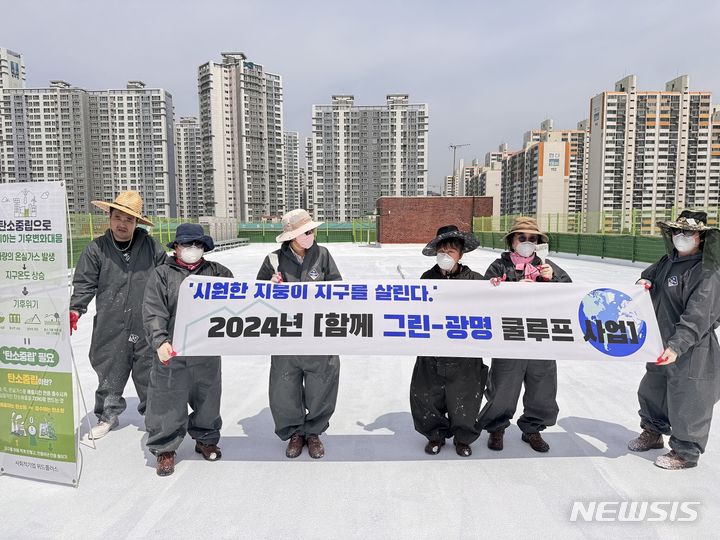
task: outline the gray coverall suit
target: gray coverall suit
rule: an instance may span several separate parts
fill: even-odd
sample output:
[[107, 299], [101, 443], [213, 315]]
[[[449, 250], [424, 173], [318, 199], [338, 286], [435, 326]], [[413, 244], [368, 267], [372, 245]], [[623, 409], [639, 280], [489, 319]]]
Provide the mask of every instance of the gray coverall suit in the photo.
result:
[[[337, 398], [340, 366], [339, 357], [335, 355], [322, 356], [304, 355], [273, 355], [271, 361], [269, 388], [269, 399], [271, 412], [275, 423], [275, 432], [281, 440], [287, 440], [295, 433], [305, 436], [321, 434], [329, 427], [329, 420], [335, 409]], [[276, 271], [281, 271], [284, 282], [337, 281], [342, 279], [339, 270], [327, 249], [315, 243], [306, 250], [302, 265], [289, 247], [290, 242], [284, 242], [281, 248], [272, 253], [277, 256], [278, 268], [274, 268], [269, 256], [266, 257], [257, 276], [257, 280], [270, 280]]]
[[98, 377], [98, 387], [95, 393], [94, 411], [99, 420], [108, 421], [122, 413], [127, 406], [122, 394], [131, 373], [139, 399], [138, 410], [143, 415], [145, 411], [148, 380], [153, 353], [148, 347], [142, 324], [142, 304], [146, 283], [155, 267], [165, 263], [166, 255], [164, 247], [143, 229], [136, 228], [130, 248], [123, 252], [117, 247], [110, 230], [87, 245], [77, 263], [73, 279], [73, 292], [70, 302], [70, 309], [82, 314], [86, 313], [88, 305], [95, 296], [96, 302], [96, 314], [93, 321], [93, 330], [89, 354], [90, 362]]

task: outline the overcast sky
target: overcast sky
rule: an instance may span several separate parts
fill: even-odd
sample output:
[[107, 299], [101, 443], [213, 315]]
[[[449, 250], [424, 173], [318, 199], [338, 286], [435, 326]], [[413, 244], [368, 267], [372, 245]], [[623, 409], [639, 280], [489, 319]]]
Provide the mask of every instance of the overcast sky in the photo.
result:
[[503, 140], [513, 149], [519, 149], [524, 131], [534, 128], [546, 117], [554, 118], [556, 129], [571, 128], [588, 115], [590, 98], [627, 74], [636, 73], [640, 90], [663, 89], [665, 82], [681, 74], [689, 74], [691, 90], [708, 90], [720, 96], [720, 1], [564, 0], [525, 2], [395, 0], [351, 2], [297, 1], [209, 1], [154, 0], [82, 1], [0, 0], [0, 45], [24, 54], [28, 87], [47, 86], [50, 79], [62, 79], [86, 89], [124, 88], [127, 80], [139, 79], [173, 93], [176, 116], [197, 115], [197, 66], [209, 60], [219, 61], [221, 51], [242, 51], [255, 62], [284, 78], [285, 130], [310, 134], [311, 105], [329, 103], [332, 94], [351, 93], [359, 105], [383, 104], [387, 93], [409, 93], [412, 102], [428, 103], [430, 112], [429, 186], [436, 189], [452, 168], [451, 143], [470, 143], [458, 151], [458, 159], [481, 158]]

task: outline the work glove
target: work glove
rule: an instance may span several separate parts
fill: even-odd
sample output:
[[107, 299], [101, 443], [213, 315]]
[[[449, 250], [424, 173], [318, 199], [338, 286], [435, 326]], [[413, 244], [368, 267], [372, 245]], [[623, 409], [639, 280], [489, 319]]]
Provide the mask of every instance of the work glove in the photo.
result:
[[72, 336], [73, 331], [77, 331], [77, 324], [79, 320], [79, 313], [71, 310], [69, 313], [70, 329], [70, 333]]

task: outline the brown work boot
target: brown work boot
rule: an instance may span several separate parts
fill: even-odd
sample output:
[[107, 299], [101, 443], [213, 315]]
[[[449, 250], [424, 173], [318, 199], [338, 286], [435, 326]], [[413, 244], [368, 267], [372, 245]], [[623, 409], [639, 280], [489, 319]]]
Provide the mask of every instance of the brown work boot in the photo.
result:
[[432, 455], [436, 455], [440, 452], [441, 448], [445, 443], [443, 440], [429, 440], [427, 444], [424, 449], [425, 453]]
[[464, 443], [458, 442], [454, 442], [457, 455], [464, 457], [468, 457], [472, 455], [472, 450], [470, 445]]
[[505, 429], [501, 429], [490, 433], [487, 445], [489, 449], [496, 451], [502, 451], [504, 447], [503, 441]]
[[162, 476], [168, 476], [174, 473], [175, 458], [175, 454], [174, 450], [169, 452], [164, 452], [157, 455], [156, 471], [157, 475]]
[[324, 457], [324, 446], [320, 440], [318, 435], [309, 435], [307, 438], [308, 453], [312, 459], [319, 459]]
[[202, 454], [203, 458], [209, 461], [215, 461], [221, 459], [222, 454], [219, 448], [216, 444], [205, 444], [199, 441], [196, 441], [195, 452]]
[[522, 440], [527, 443], [537, 452], [542, 452], [540, 453], [548, 452], [550, 448], [548, 444], [544, 440], [539, 432], [527, 434], [525, 433], [522, 434]]
[[305, 439], [300, 433], [294, 433], [291, 437], [288, 443], [286, 451], [286, 457], [291, 458], [296, 458], [302, 453], [302, 449], [305, 444]]
[[658, 457], [654, 463], [657, 467], [669, 470], [677, 470], [695, 467], [697, 466], [697, 462], [688, 461], [682, 457], [673, 450], [668, 453]]
[[644, 452], [653, 449], [660, 449], [664, 447], [664, 444], [662, 434], [657, 432], [652, 431], [644, 427], [642, 432], [639, 436], [628, 443], [628, 449], [634, 452]]

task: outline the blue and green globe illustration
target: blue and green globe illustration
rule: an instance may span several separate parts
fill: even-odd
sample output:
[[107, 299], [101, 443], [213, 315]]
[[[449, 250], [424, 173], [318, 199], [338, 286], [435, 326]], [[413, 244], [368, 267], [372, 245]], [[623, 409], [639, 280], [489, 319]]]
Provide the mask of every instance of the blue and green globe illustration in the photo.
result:
[[605, 322], [612, 321], [616, 323], [625, 322], [628, 336], [630, 336], [630, 330], [627, 323], [634, 322], [637, 335], [637, 343], [632, 343], [629, 338], [626, 343], [609, 343], [605, 333], [605, 339], [591, 340], [587, 341], [596, 349], [607, 355], [615, 357], [623, 357], [631, 355], [638, 351], [643, 345], [646, 337], [647, 329], [645, 321], [638, 315], [633, 306], [632, 298], [622, 291], [607, 288], [593, 290], [585, 296], [579, 307], [578, 317], [581, 328], [585, 332], [587, 322], [597, 337], [597, 326], [596, 321], [601, 321], [604, 328]]

